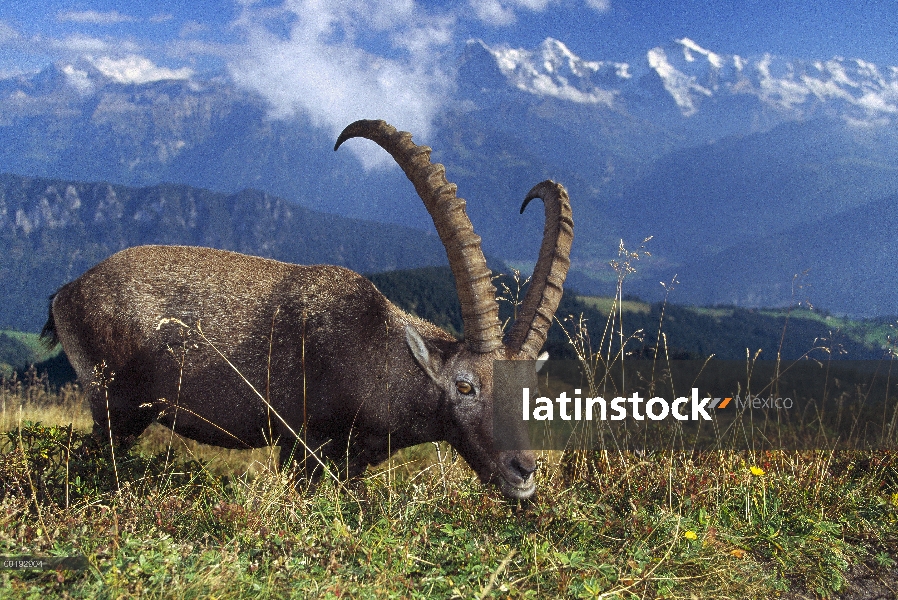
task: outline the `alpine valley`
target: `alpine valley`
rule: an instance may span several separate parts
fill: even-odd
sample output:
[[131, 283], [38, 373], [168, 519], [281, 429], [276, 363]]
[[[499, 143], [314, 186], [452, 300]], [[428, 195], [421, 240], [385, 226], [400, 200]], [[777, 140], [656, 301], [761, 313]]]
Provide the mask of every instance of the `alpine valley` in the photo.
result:
[[[838, 57], [807, 61], [769, 55], [743, 57], [715, 53], [686, 38], [643, 52], [627, 63], [578, 58], [560, 41], [549, 38], [533, 49], [492, 46], [473, 39], [455, 55], [453, 91], [425, 142], [458, 188], [487, 253], [524, 270], [532, 268], [542, 230], [543, 213], [532, 206], [522, 217], [517, 211], [528, 189], [547, 177], [564, 183], [573, 199], [575, 239], [568, 285], [583, 293], [612, 293], [618, 276], [607, 264], [617, 257], [621, 239], [631, 252], [651, 235], [623, 292], [655, 301], [666, 294], [659, 282], [679, 281], [669, 299], [677, 303], [781, 306], [806, 300], [834, 313], [863, 317], [898, 313], [898, 68]], [[235, 84], [228, 75], [134, 82], [103, 70], [103, 63], [86, 58], [0, 81], [0, 172], [9, 173], [0, 182], [0, 292], [6, 305], [14, 295], [31, 299], [2, 315], [0, 324], [34, 330], [49, 292], [122, 245], [157, 242], [214, 245], [287, 259], [342, 264], [365, 272], [445, 263], [432, 223], [409, 183], [397, 168], [365, 171], [352, 151], [332, 152], [334, 137], [303, 116], [275, 117], [262, 97]]]

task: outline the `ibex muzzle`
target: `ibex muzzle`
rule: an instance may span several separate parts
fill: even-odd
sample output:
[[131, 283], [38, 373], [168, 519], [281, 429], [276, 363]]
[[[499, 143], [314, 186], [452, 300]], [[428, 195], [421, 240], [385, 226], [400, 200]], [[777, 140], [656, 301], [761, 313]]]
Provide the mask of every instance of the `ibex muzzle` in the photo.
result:
[[[546, 224], [538, 261], [517, 319], [503, 341], [495, 289], [479, 242], [454, 185], [446, 182], [443, 166], [429, 162], [430, 148], [414, 145], [410, 136], [381, 121], [359, 121], [344, 129], [334, 149], [353, 136], [371, 139], [389, 152], [408, 176], [431, 215], [448, 255], [462, 309], [465, 339], [459, 341], [432, 324], [407, 314], [388, 301], [368, 279], [337, 266], [300, 266], [208, 248], [169, 246], [137, 246], [117, 253], [61, 288], [54, 296], [42, 336], [60, 342], [89, 393], [96, 433], [124, 442], [134, 438], [155, 420], [196, 441], [231, 448], [259, 447], [273, 443], [281, 447], [281, 465], [298, 458], [307, 475], [318, 477], [327, 459], [351, 477], [386, 459], [394, 450], [428, 441], [448, 440], [485, 482], [495, 482], [508, 497], [527, 498], [534, 492], [535, 457], [531, 451], [502, 452], [495, 447], [493, 418], [493, 363], [497, 360], [522, 361], [518, 380], [535, 391], [537, 359], [561, 297], [573, 234], [570, 204], [564, 187], [548, 180], [531, 189], [521, 210], [536, 196], [545, 203]], [[105, 371], [102, 385], [96, 385], [98, 366]]]

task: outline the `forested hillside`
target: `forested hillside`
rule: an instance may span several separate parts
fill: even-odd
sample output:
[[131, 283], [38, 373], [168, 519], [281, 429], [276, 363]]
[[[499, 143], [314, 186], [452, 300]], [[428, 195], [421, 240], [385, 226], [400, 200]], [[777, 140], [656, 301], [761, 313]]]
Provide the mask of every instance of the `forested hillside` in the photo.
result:
[[[664, 342], [658, 344], [659, 328], [671, 358], [704, 358], [712, 354], [719, 359], [745, 359], [747, 349], [753, 354], [759, 349], [761, 359], [775, 359], [778, 352], [784, 359], [796, 359], [811, 351], [815, 358], [826, 358], [828, 349], [834, 359], [872, 359], [881, 357], [889, 335], [898, 340], [896, 319], [856, 320], [840, 319], [803, 309], [769, 311], [734, 307], [700, 308], [673, 304], [633, 302], [626, 302], [622, 317], [626, 352], [634, 356], [651, 356], [656, 346], [664, 348]], [[398, 305], [455, 333], [462, 329], [461, 314], [451, 272], [447, 266], [376, 274], [369, 276], [384, 294]], [[610, 345], [615, 352], [620, 346], [620, 322], [616, 316], [610, 322], [608, 312], [612, 300], [579, 295], [575, 290], [567, 289], [556, 313], [557, 322], [550, 330], [546, 348], [554, 358], [574, 358], [574, 353], [562, 325], [573, 335], [583, 317], [594, 350]], [[506, 275], [494, 281], [500, 296], [517, 289], [514, 279]], [[512, 302], [500, 301], [500, 318], [504, 321], [512, 316]], [[526, 287], [521, 290], [519, 297], [524, 298]]]

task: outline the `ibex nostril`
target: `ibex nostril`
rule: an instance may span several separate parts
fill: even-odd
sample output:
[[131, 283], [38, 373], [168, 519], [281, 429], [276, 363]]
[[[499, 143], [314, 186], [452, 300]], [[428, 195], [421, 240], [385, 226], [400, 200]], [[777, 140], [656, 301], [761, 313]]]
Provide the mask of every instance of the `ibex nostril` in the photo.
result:
[[536, 464], [528, 460], [526, 464], [522, 464], [518, 458], [513, 458], [510, 465], [514, 471], [520, 475], [522, 479], [526, 481], [536, 470]]

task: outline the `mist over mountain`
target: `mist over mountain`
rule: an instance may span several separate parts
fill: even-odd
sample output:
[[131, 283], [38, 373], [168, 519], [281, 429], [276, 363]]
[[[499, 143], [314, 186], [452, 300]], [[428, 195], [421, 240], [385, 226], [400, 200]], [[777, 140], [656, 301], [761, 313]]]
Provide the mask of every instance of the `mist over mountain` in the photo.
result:
[[[702, 269], [711, 269], [717, 276], [715, 283], [696, 294], [693, 300], [699, 304], [770, 305], [773, 298], [790, 298], [796, 303], [819, 304], [818, 298], [825, 298], [830, 306], [863, 306], [865, 315], [895, 315], [895, 291], [898, 287], [898, 271], [895, 267], [895, 258], [898, 252], [898, 196], [891, 196], [843, 211], [810, 224], [801, 223], [787, 229], [745, 238], [741, 242], [716, 252], [709, 252], [686, 262], [684, 272], [697, 272]], [[763, 248], [763, 252], [749, 250], [752, 246]], [[808, 256], [813, 257], [812, 267], [808, 267]]]
[[[791, 302], [792, 275], [807, 270], [811, 302], [834, 312], [856, 315], [898, 314], [898, 298], [891, 293], [898, 269], [883, 249], [895, 222], [891, 209], [898, 190], [898, 68], [845, 58], [804, 61], [769, 55], [745, 57], [715, 53], [686, 38], [649, 50], [630, 62], [610, 62], [580, 57], [551, 37], [532, 49], [492, 46], [472, 39], [457, 58], [454, 89], [427, 142], [458, 187], [486, 251], [521, 267], [534, 264], [544, 219], [537, 207], [518, 215], [519, 204], [531, 186], [548, 177], [564, 183], [571, 195], [576, 227], [570, 284], [583, 292], [612, 292], [616, 274], [606, 265], [616, 254], [621, 237], [632, 250], [647, 236], [651, 256], [641, 258], [624, 291], [655, 300], [665, 293], [658, 282], [679, 278], [673, 301], [777, 305]], [[303, 116], [274, 118], [262, 96], [235, 85], [226, 75], [125, 83], [110, 77], [89, 61], [54, 65], [35, 75], [0, 80], [0, 171], [42, 177], [143, 186], [172, 181], [230, 194], [246, 188], [259, 189], [317, 211], [392, 223], [431, 232], [432, 222], [399, 169], [365, 171], [351, 149], [332, 153], [333, 139]], [[271, 220], [269, 234], [278, 235], [281, 222]], [[886, 228], [871, 236], [873, 223]], [[844, 279], [849, 272], [869, 275]]]

